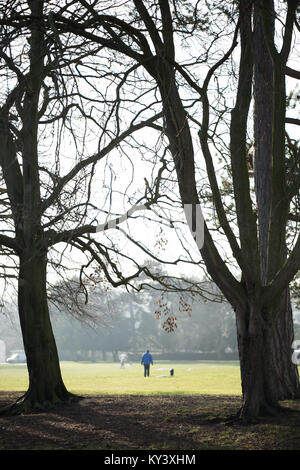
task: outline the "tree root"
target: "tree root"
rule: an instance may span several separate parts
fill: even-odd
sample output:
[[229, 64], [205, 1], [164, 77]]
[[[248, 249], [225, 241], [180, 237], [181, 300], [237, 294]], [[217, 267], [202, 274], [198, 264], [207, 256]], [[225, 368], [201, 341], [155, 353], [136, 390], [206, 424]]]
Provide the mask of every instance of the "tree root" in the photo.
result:
[[55, 396], [52, 397], [51, 400], [47, 399], [43, 400], [42, 402], [35, 399], [30, 392], [26, 392], [25, 394], [20, 397], [13, 403], [7, 406], [0, 409], [0, 416], [14, 416], [24, 414], [38, 413], [47, 412], [60, 405], [66, 405], [78, 402], [85, 397], [68, 393], [62, 398]]
[[269, 416], [274, 417], [278, 417], [281, 413], [285, 413], [286, 409], [277, 404], [270, 405], [265, 403], [260, 406], [259, 410], [255, 414], [250, 412], [244, 404], [235, 415], [232, 415], [227, 418], [224, 424], [228, 426], [239, 425], [245, 425], [258, 424], [262, 422], [263, 418]]
[[227, 426], [232, 426], [236, 425], [247, 426], [253, 424], [259, 424], [260, 422], [261, 421], [259, 417], [244, 413], [240, 410], [234, 415], [232, 415], [227, 418], [224, 424]]

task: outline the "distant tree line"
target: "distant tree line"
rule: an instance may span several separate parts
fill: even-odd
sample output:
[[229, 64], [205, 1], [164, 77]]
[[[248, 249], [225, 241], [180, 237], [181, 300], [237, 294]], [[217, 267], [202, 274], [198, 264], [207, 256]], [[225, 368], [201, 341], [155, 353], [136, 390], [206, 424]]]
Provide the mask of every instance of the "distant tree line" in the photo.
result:
[[147, 348], [155, 352], [165, 353], [192, 352], [217, 352], [221, 359], [227, 351], [235, 352], [237, 348], [236, 343], [235, 316], [228, 302], [209, 302], [202, 299], [184, 302], [180, 293], [170, 293], [166, 294], [143, 292], [139, 294], [112, 292], [110, 305], [106, 307], [108, 311], [103, 320], [103, 308], [101, 308], [101, 288], [95, 290], [91, 301], [95, 312], [97, 309], [97, 298], [99, 307], [98, 316], [83, 319], [71, 317], [61, 312], [52, 311], [52, 321], [61, 360], [99, 360], [112, 359], [117, 360], [120, 352], [132, 353], [131, 357]]

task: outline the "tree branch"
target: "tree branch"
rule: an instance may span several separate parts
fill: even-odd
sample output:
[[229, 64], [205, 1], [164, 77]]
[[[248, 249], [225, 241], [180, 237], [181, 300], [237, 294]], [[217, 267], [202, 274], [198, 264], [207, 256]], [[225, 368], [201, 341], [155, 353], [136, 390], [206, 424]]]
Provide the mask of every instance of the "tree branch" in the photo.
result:
[[[103, 261], [99, 255], [99, 253], [107, 259], [107, 255], [104, 251], [99, 243], [96, 244], [97, 251], [93, 249], [90, 243], [85, 243], [82, 239], [77, 238], [71, 242], [70, 241], [71, 245], [79, 249], [84, 252], [87, 251], [91, 255], [93, 260], [97, 262], [105, 274], [107, 279], [113, 287], [117, 287], [128, 284], [132, 280], [139, 276], [139, 275], [143, 270], [143, 268], [139, 268], [135, 273], [127, 277], [123, 277], [114, 264], [114, 270], [117, 274], [119, 281], [115, 281], [111, 276], [108, 270], [106, 265]], [[112, 265], [111, 259], [109, 261], [110, 265]]]
[[239, 78], [235, 105], [231, 113], [230, 136], [230, 143], [232, 174], [235, 201], [240, 237], [240, 241], [244, 267], [243, 273], [246, 281], [250, 281], [250, 283], [260, 283], [260, 267], [258, 249], [256, 218], [253, 212], [250, 190], [249, 178], [246, 149], [248, 114], [251, 100], [253, 71], [253, 60], [251, 44], [252, 37], [251, 20], [251, 10], [248, 11], [248, 2], [244, 1], [240, 3], [240, 26], [241, 48], [239, 70]]
[[20, 251], [20, 247], [16, 240], [12, 238], [2, 234], [0, 234], [0, 245], [4, 245], [6, 247], [11, 249], [16, 253], [18, 253]]
[[295, 70], [289, 67], [287, 67], [285, 68], [286, 74], [287, 75], [293, 78], [300, 79], [300, 71]]
[[300, 266], [300, 235], [298, 235], [298, 238], [293, 250], [290, 255], [286, 262], [280, 270], [275, 276], [273, 280], [269, 285], [264, 288], [263, 295], [263, 301], [265, 305], [271, 304], [283, 291], [292, 280], [299, 270]]
[[110, 49], [124, 54], [136, 60], [140, 63], [145, 59], [144, 55], [134, 51], [129, 47], [114, 34], [114, 38], [108, 39], [104, 38], [92, 33], [86, 31], [86, 28], [96, 26], [96, 22], [85, 24], [80, 24], [73, 21], [58, 14], [54, 14], [53, 17], [56, 21], [56, 26], [59, 31], [66, 32], [71, 32], [75, 34], [90, 40], [94, 42]]
[[149, 33], [157, 54], [160, 55], [162, 50], [163, 50], [164, 46], [158, 32], [156, 27], [143, 2], [143, 0], [134, 0], [134, 3], [136, 8], [139, 13], [141, 18], [145, 25]]
[[300, 119], [286, 117], [285, 120], [286, 123], [291, 124], [300, 125]]
[[164, 0], [159, 0], [159, 2], [161, 13], [163, 29], [162, 35], [163, 33], [164, 48], [166, 52], [168, 59], [174, 60], [175, 55], [175, 51], [173, 37], [173, 23], [171, 14], [170, 9], [169, 2]]
[[115, 138], [111, 140], [109, 144], [99, 152], [79, 162], [70, 172], [60, 179], [57, 185], [54, 189], [52, 193], [48, 198], [43, 201], [41, 208], [43, 213], [56, 199], [58, 195], [66, 184], [71, 180], [84, 168], [101, 160], [122, 142], [126, 138], [135, 132], [149, 125], [150, 125], [158, 119], [162, 117], [162, 113], [158, 113], [158, 114], [150, 118], [135, 125], [131, 125], [128, 129], [121, 134]]
[[298, 3], [298, 0], [290, 0], [286, 3], [288, 3], [288, 9], [286, 19], [285, 29], [283, 41], [282, 48], [280, 52], [280, 57], [284, 64], [285, 62], [286, 64], [290, 51], [292, 38], [293, 28], [296, 19], [295, 14]]

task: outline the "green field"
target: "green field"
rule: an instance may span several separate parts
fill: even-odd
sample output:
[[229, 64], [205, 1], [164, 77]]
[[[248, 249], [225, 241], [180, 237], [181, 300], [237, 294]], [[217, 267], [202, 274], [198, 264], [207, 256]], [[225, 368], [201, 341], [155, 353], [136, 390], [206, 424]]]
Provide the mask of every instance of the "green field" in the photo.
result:
[[[221, 362], [197, 361], [186, 363], [181, 362], [159, 361], [151, 369], [151, 374], [149, 378], [144, 378], [142, 365], [135, 363], [127, 366], [122, 370], [118, 363], [105, 363], [61, 362], [61, 368], [64, 381], [69, 391], [77, 394], [90, 395], [113, 395], [136, 394], [142, 395], [169, 394], [241, 395], [240, 367], [238, 362]], [[27, 389], [28, 381], [27, 369], [25, 364], [0, 364], [0, 391], [23, 391]], [[170, 377], [169, 368], [174, 368], [174, 376]]]

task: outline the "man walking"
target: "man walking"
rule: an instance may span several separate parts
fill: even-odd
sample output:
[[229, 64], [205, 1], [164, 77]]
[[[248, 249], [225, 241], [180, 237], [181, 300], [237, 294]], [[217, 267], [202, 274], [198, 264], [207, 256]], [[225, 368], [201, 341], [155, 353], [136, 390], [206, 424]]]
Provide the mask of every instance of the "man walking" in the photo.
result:
[[147, 351], [143, 356], [141, 362], [144, 366], [144, 377], [149, 377], [150, 369], [150, 364], [154, 365], [153, 364], [152, 356], [149, 351], [148, 349]]

